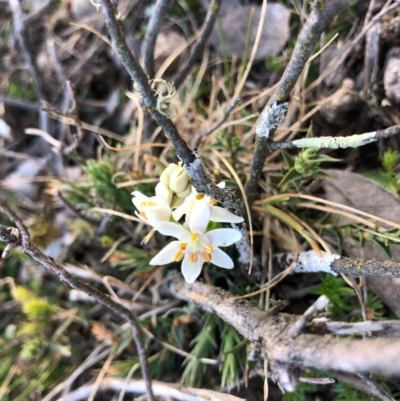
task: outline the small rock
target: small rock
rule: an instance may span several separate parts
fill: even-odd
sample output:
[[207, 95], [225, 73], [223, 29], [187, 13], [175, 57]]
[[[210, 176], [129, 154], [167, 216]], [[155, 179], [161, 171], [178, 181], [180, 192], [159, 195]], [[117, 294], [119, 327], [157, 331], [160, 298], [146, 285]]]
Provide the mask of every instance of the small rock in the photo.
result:
[[387, 98], [397, 103], [400, 103], [400, 48], [395, 48], [390, 51], [387, 57], [386, 67], [384, 73], [383, 81], [384, 85], [385, 94]]
[[[223, 2], [220, 12], [220, 19], [228, 56], [231, 57], [236, 56], [240, 58], [243, 56], [245, 50], [247, 33], [250, 21], [251, 9], [255, 9], [249, 50], [251, 51], [254, 43], [261, 15], [261, 6], [253, 5], [249, 5], [241, 6], [237, 0]], [[278, 3], [268, 3], [266, 15], [262, 31], [261, 39], [255, 57], [255, 61], [259, 61], [279, 53], [288, 41], [290, 33], [289, 21], [290, 17], [290, 10], [284, 6]], [[218, 27], [216, 24], [208, 42], [221, 52], [220, 41], [218, 31]], [[202, 0], [203, 6], [207, 3]]]
[[336, 126], [345, 126], [349, 121], [352, 115], [361, 105], [361, 101], [359, 97], [352, 93], [357, 92], [355, 86], [355, 82], [349, 78], [345, 78], [342, 83], [341, 87], [332, 95], [330, 102], [326, 104], [321, 108], [320, 112], [327, 122]]

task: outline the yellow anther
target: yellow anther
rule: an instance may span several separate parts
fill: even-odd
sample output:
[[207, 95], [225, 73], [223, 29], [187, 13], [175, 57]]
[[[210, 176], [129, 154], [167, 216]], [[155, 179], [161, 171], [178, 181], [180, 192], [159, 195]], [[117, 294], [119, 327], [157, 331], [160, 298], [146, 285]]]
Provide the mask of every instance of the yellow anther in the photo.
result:
[[205, 243], [204, 248], [206, 251], [207, 252], [211, 254], [213, 251], [213, 246], [210, 244], [206, 244]]
[[181, 242], [179, 245], [179, 246], [181, 250], [185, 250], [188, 244], [184, 242]]
[[194, 241], [201, 235], [197, 232], [195, 232], [191, 234], [191, 240]]
[[212, 198], [210, 198], [209, 203], [211, 205], [216, 205], [218, 201], [216, 199]]
[[153, 206], [154, 206], [154, 203], [151, 201], [144, 201], [140, 203], [140, 207]]
[[189, 262], [193, 263], [197, 262], [198, 257], [197, 253], [193, 252], [192, 251], [189, 255]]
[[184, 256], [184, 253], [180, 248], [174, 255], [173, 257], [174, 261], [178, 262], [182, 260]]
[[204, 261], [205, 262], [207, 263], [210, 262], [211, 258], [211, 254], [207, 252], [202, 252], [201, 254]]
[[203, 199], [205, 195], [203, 194], [197, 194], [196, 196], [196, 200], [202, 200]]
[[146, 215], [143, 211], [140, 211], [140, 216], [144, 218], [146, 221], [148, 219]]

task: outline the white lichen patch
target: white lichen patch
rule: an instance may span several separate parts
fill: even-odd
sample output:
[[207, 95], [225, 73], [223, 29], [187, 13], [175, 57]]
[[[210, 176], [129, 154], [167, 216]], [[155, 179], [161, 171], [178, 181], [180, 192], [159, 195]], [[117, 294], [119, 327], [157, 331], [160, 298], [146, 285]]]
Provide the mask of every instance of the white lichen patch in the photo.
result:
[[335, 149], [352, 147], [354, 148], [362, 146], [378, 140], [376, 137], [376, 132], [367, 133], [358, 135], [354, 135], [347, 137], [331, 137], [331, 136], [316, 138], [306, 138], [295, 140], [292, 142], [296, 147], [301, 148], [310, 148], [310, 147]]
[[184, 166], [189, 176], [192, 180], [192, 181], [197, 182], [204, 180], [204, 175], [202, 167], [201, 161], [196, 155], [196, 159], [190, 164], [185, 164]]
[[248, 265], [250, 264], [251, 258], [251, 246], [250, 246], [248, 234], [245, 228], [235, 224], [230, 225], [235, 229], [242, 233], [242, 239], [235, 243], [236, 249], [238, 250], [239, 256], [238, 261], [243, 264]]
[[298, 257], [295, 265], [292, 270], [293, 273], [315, 273], [322, 272], [331, 274], [337, 277], [337, 273], [331, 268], [332, 263], [341, 257], [339, 255], [331, 254], [324, 252], [306, 251], [308, 252], [301, 252]]
[[256, 129], [256, 134], [260, 137], [264, 137], [269, 138], [271, 132], [273, 132], [285, 121], [286, 114], [288, 107], [288, 103], [286, 102], [279, 104], [275, 101], [272, 104], [265, 108], [260, 117], [260, 119]]

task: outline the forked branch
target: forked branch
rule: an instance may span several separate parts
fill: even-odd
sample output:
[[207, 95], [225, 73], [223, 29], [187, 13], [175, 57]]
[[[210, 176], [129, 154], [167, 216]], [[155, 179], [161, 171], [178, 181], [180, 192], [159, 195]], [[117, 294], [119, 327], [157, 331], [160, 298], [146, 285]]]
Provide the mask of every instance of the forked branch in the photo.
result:
[[[305, 329], [304, 317], [299, 317], [301, 324], [297, 324], [298, 319], [294, 316], [282, 313], [277, 316], [261, 310], [244, 300], [231, 299], [232, 295], [224, 290], [200, 283], [188, 284], [178, 280], [171, 288], [172, 293], [177, 297], [198, 305], [214, 313], [231, 325], [252, 344], [259, 353], [269, 361], [271, 376], [280, 386], [285, 391], [294, 391], [296, 387], [301, 370], [309, 368], [321, 370], [335, 371], [358, 374], [360, 373], [394, 375], [400, 371], [400, 338], [390, 338], [343, 339], [328, 335], [318, 335], [299, 332], [298, 328]], [[358, 327], [352, 327], [353, 334]], [[384, 324], [379, 327], [384, 330]], [[366, 329], [360, 327], [360, 331]]]
[[273, 149], [271, 146], [273, 136], [276, 130], [284, 120], [287, 112], [287, 103], [290, 98], [290, 94], [311, 55], [321, 35], [328, 26], [331, 20], [341, 11], [349, 5], [350, 0], [315, 0], [312, 11], [300, 33], [293, 54], [289, 63], [285, 70], [277, 88], [271, 98], [268, 105], [264, 109], [260, 117], [256, 131], [255, 146], [254, 154], [245, 186], [246, 192], [250, 200], [255, 198], [257, 191], [258, 181], [261, 176], [265, 161], [268, 155], [272, 153]]

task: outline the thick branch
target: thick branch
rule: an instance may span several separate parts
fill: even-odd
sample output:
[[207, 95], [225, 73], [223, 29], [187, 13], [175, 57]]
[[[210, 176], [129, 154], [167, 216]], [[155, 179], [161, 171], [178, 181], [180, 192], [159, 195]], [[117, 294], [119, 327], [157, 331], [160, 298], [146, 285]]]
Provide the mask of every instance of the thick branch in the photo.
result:
[[300, 334], [294, 338], [290, 336], [291, 329], [296, 320], [293, 316], [285, 314], [273, 316], [267, 312], [263, 312], [245, 300], [231, 300], [231, 294], [223, 290], [199, 283], [189, 284], [180, 281], [175, 283], [171, 289], [174, 295], [189, 302], [193, 302], [199, 306], [211, 311], [233, 326], [247, 339], [254, 344], [261, 353], [266, 356], [271, 365], [271, 373], [285, 391], [294, 391], [300, 370], [308, 368], [356, 373], [366, 372], [370, 373], [395, 374], [400, 373], [400, 339], [394, 338], [359, 339], [361, 340], [335, 338], [329, 335], [320, 336], [311, 334]]
[[256, 144], [253, 158], [245, 187], [248, 196], [251, 200], [256, 196], [258, 181], [262, 173], [266, 157], [273, 151], [270, 145], [270, 141], [273, 137], [276, 129], [284, 119], [286, 114], [286, 104], [290, 98], [290, 94], [303, 70], [306, 63], [311, 56], [314, 48], [323, 32], [327, 27], [332, 19], [342, 10], [349, 5], [350, 0], [327, 0], [325, 1], [315, 0], [312, 12], [308, 18], [300, 33], [294, 52], [288, 65], [269, 103], [263, 111], [260, 117], [256, 132]]
[[59, 265], [50, 257], [46, 255], [37, 247], [30, 242], [29, 234], [22, 220], [3, 203], [0, 200], [0, 211], [8, 216], [17, 226], [20, 232], [16, 236], [10, 227], [0, 226], [0, 240], [8, 245], [12, 244], [18, 247], [28, 256], [43, 266], [50, 272], [56, 275], [59, 279], [70, 287], [81, 291], [94, 298], [100, 303], [108, 308], [114, 313], [129, 322], [133, 332], [139, 358], [141, 365], [143, 378], [147, 386], [147, 393], [149, 400], [154, 400], [151, 388], [151, 382], [144, 344], [140, 327], [134, 315], [126, 308], [105, 294], [88, 284], [70, 274], [66, 269]]
[[312, 251], [298, 253], [278, 253], [273, 256], [273, 265], [280, 270], [285, 270], [291, 266], [291, 273], [315, 273], [320, 272], [329, 273], [334, 275], [343, 274], [360, 277], [365, 276], [394, 278], [400, 276], [400, 261], [387, 260], [385, 261], [354, 259], [324, 252], [322, 251], [318, 252]]

